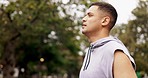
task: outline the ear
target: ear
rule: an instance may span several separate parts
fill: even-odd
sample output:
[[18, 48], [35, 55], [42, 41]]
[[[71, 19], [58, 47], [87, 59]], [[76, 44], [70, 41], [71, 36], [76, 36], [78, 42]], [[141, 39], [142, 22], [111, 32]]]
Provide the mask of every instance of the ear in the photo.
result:
[[102, 26], [106, 26], [109, 25], [110, 21], [111, 20], [109, 16], [105, 16], [102, 20], [101, 23], [102, 21]]

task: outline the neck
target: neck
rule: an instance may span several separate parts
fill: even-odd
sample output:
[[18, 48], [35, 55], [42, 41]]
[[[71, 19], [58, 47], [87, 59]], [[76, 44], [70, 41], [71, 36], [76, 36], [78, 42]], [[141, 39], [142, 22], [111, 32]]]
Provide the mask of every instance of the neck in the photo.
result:
[[89, 39], [90, 43], [94, 42], [102, 38], [108, 37], [109, 35], [109, 31], [101, 31], [103, 32], [99, 31], [101, 32], [90, 34], [92, 35], [87, 35], [88, 39]]

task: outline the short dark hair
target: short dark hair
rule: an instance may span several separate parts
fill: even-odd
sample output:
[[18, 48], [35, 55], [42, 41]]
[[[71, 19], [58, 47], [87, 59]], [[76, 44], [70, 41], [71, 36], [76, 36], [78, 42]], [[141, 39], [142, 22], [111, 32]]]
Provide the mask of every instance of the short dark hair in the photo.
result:
[[113, 20], [111, 22], [111, 28], [115, 25], [118, 15], [116, 10], [111, 4], [104, 2], [96, 2], [92, 3], [89, 7], [94, 6], [94, 5], [99, 7], [99, 10], [101, 10], [108, 13], [112, 16]]

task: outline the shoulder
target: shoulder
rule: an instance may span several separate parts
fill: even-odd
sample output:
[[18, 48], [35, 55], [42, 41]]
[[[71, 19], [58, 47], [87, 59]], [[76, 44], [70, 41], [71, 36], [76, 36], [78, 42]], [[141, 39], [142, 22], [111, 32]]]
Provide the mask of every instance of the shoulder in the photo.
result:
[[103, 48], [106, 50], [107, 54], [115, 55], [114, 54], [114, 52], [117, 50], [121, 50], [125, 52], [126, 53], [128, 53], [128, 51], [126, 47], [122, 44], [118, 42], [114, 41], [109, 41], [111, 42], [106, 43]]
[[121, 51], [117, 50], [114, 54], [113, 69], [113, 74], [115, 78], [120, 78], [118, 77], [123, 78], [137, 78], [133, 67], [131, 62], [127, 55]]
[[[113, 41], [108, 44], [112, 47], [108, 50], [112, 50], [111, 51], [111, 52], [115, 59], [115, 54], [117, 54], [117, 55], [120, 54], [125, 56], [129, 58], [128, 59], [130, 60], [130, 63], [131, 61], [133, 66], [136, 70], [136, 66], [135, 62], [133, 58], [130, 54], [130, 53], [123, 43], [115, 42], [117, 41]], [[110, 51], [108, 51], [108, 52], [109, 52]], [[119, 52], [120, 53], [118, 53], [118, 52]]]

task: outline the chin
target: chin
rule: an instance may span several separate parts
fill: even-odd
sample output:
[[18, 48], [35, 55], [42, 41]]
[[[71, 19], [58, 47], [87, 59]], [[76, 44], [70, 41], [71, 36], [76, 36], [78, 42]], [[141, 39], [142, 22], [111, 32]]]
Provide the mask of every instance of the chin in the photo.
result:
[[82, 31], [82, 34], [86, 35], [88, 33], [86, 31]]
[[87, 29], [83, 29], [81, 30], [82, 34], [87, 35], [85, 34], [89, 33]]
[[83, 29], [81, 31], [83, 34], [87, 31]]
[[86, 33], [82, 31], [82, 34], [84, 34]]

